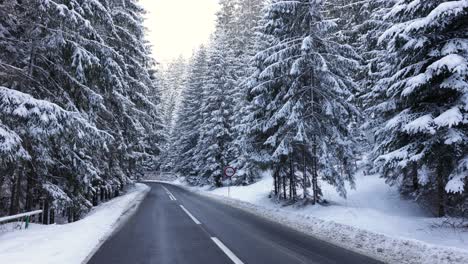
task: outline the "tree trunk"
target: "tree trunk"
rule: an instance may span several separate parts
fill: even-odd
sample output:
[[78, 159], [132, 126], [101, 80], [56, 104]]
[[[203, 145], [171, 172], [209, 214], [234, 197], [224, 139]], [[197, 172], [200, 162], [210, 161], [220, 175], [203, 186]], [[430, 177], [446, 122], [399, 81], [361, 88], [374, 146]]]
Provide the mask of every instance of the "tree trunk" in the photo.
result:
[[16, 212], [15, 214], [19, 213], [21, 209], [21, 202], [20, 204], [22, 193], [22, 182], [24, 174], [24, 170], [21, 170], [18, 175], [17, 181], [16, 184], [16, 191], [15, 204]]
[[11, 177], [13, 175], [14, 171], [14, 167], [15, 167], [13, 163], [12, 162], [8, 162], [5, 167], [6, 168], [0, 168], [0, 189], [1, 189], [7, 178], [7, 176]]
[[105, 201], [105, 197], [104, 188], [101, 187], [100, 190], [100, 194], [101, 202], [104, 201]]
[[445, 172], [443, 162], [440, 162], [438, 166], [437, 175], [437, 213], [438, 217], [444, 217], [445, 215], [445, 185], [444, 174]]
[[93, 206], [98, 206], [99, 202], [98, 204], [98, 196], [96, 192], [94, 193], [93, 194]]
[[49, 223], [51, 224], [55, 224], [55, 210], [53, 209], [50, 210], [49, 219]]
[[418, 172], [417, 163], [413, 163], [412, 170], [412, 177], [413, 191], [417, 191], [419, 189], [419, 185]]
[[289, 199], [293, 199], [293, 172], [294, 174], [292, 167], [292, 159], [290, 154], [289, 165], [289, 189], [290, 193], [289, 195]]
[[292, 155], [291, 154], [290, 163], [290, 199], [291, 199], [295, 201], [296, 199], [296, 187], [295, 180], [294, 169], [294, 165], [292, 157]]
[[306, 199], [307, 197], [307, 172], [306, 155], [306, 149], [304, 144], [303, 149], [303, 198]]
[[22, 193], [21, 190], [21, 185], [23, 177], [23, 170], [19, 170], [17, 174], [16, 180], [12, 185], [13, 190], [12, 193], [10, 211], [10, 215], [14, 215], [19, 213], [20, 211], [20, 202]]
[[283, 197], [285, 201], [287, 199], [286, 184], [286, 177], [284, 176], [282, 177], [283, 191]]
[[34, 190], [36, 189], [35, 174], [34, 168], [32, 163], [28, 161], [28, 168], [26, 181], [27, 186], [26, 193], [26, 206], [25, 204], [26, 211], [30, 211], [34, 208], [35, 204]]
[[273, 173], [274, 183], [274, 193], [277, 198], [278, 196], [279, 191], [278, 180], [278, 173], [275, 169], [274, 175]]
[[72, 208], [70, 207], [67, 208], [67, 213], [68, 223], [72, 223], [73, 221], [73, 219]]
[[43, 209], [43, 213], [42, 222], [44, 225], [48, 225], [49, 223], [49, 213], [50, 209], [49, 207], [49, 203], [47, 199], [45, 199], [44, 202]]
[[11, 193], [10, 200], [10, 204], [9, 215], [13, 215], [16, 214], [15, 202], [16, 192], [16, 181], [17, 177], [13, 177], [11, 184], [11, 188], [10, 193]]
[[319, 199], [318, 194], [318, 171], [317, 165], [318, 167], [317, 160], [317, 151], [316, 140], [314, 136], [313, 143], [313, 148], [312, 167], [313, 165], [312, 172], [312, 179], [313, 199], [313, 203], [315, 204], [317, 203]]
[[74, 221], [78, 221], [80, 218], [79, 211], [74, 208], [73, 209], [73, 219]]
[[25, 210], [28, 212], [32, 210], [32, 195], [33, 197], [32, 190], [32, 180], [30, 175], [27, 176], [26, 186], [27, 184], [26, 189]]

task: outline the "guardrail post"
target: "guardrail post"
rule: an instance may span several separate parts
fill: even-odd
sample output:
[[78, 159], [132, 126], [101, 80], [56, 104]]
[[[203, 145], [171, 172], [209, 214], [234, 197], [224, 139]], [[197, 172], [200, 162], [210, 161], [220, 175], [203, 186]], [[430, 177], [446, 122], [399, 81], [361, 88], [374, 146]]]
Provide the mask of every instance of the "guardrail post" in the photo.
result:
[[28, 229], [30, 221], [30, 216], [26, 216], [25, 221], [25, 229]]

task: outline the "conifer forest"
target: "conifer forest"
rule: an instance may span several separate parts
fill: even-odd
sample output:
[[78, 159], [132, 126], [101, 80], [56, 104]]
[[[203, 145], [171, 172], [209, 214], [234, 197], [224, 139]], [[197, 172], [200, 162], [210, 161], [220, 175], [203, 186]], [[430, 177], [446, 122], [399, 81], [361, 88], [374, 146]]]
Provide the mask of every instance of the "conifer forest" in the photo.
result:
[[[230, 185], [249, 186], [268, 176], [273, 179], [269, 198], [278, 203], [317, 206], [326, 204], [328, 199], [322, 188], [323, 184], [332, 185], [340, 196], [346, 197], [349, 191], [357, 188], [356, 173], [377, 174], [390, 186], [396, 186], [402, 197], [415, 201], [436, 217], [452, 216], [468, 218], [468, 0], [220, 0], [214, 30], [209, 41], [195, 50], [191, 58], [178, 58], [163, 67], [152, 53], [152, 44], [146, 38], [145, 10], [138, 0], [0, 0], [0, 217], [40, 209], [48, 211], [52, 222], [74, 222], [84, 217], [93, 207], [122, 194], [125, 188], [149, 174], [168, 174], [180, 176], [191, 186], [208, 186], [213, 189]], [[223, 175], [227, 165], [238, 170], [230, 182]]]

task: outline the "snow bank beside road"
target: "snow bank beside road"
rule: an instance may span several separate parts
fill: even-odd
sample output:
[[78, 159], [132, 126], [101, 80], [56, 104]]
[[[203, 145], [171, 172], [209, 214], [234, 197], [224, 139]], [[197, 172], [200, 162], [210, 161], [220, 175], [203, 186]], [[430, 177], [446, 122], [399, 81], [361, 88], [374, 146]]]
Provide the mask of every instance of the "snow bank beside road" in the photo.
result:
[[[397, 187], [391, 187], [386, 184], [384, 179], [374, 176], [357, 175], [356, 180], [357, 190], [348, 190], [348, 199], [341, 198], [332, 186], [323, 183], [321, 187], [325, 198], [330, 202], [327, 206], [310, 206], [298, 208], [293, 206], [283, 207], [272, 202], [268, 197], [274, 182], [271, 177], [266, 177], [261, 181], [253, 185], [242, 187], [231, 187], [231, 194], [232, 198], [269, 208], [279, 208], [292, 214], [315, 217], [327, 221], [331, 221], [390, 236], [417, 240], [440, 246], [455, 247], [468, 250], [468, 232], [446, 227], [434, 227], [442, 224], [445, 218], [435, 218], [417, 205], [414, 201], [402, 199]], [[208, 192], [215, 195], [227, 196], [227, 188], [221, 188]]]
[[[227, 188], [222, 188], [211, 191], [201, 188], [187, 188], [232, 206], [239, 208], [286, 225], [315, 237], [389, 263], [462, 264], [468, 263], [468, 254], [467, 247], [468, 234], [456, 233], [452, 230], [436, 229], [430, 229], [431, 221], [436, 219], [428, 216], [413, 203], [401, 200], [397, 191], [386, 185], [383, 180], [375, 177], [358, 178], [358, 186], [359, 190], [350, 192], [347, 201], [332, 193], [332, 189], [326, 186], [322, 186], [327, 198], [330, 199], [330, 206], [312, 206], [303, 208], [283, 207], [272, 202], [267, 197], [272, 185], [271, 178], [266, 178], [256, 184], [244, 187], [231, 187], [231, 198], [227, 197]], [[446, 245], [455, 246], [460, 248], [445, 247]]]
[[388, 263], [409, 264], [464, 264], [468, 263], [468, 252], [452, 248], [434, 246], [421, 241], [390, 237], [382, 234], [375, 233], [354, 227], [320, 219], [310, 216], [287, 213], [287, 211], [279, 209], [272, 209], [233, 199], [226, 198], [220, 199], [221, 196], [207, 193], [202, 194], [220, 200], [224, 203], [250, 212], [274, 221], [281, 223], [312, 236], [334, 244], [344, 248], [370, 256]]
[[0, 263], [28, 264], [32, 263], [39, 264], [79, 264], [84, 262], [89, 256], [104, 240], [108, 238], [119, 224], [137, 208], [150, 189], [149, 187], [143, 184], [136, 184], [135, 187], [131, 188], [125, 195], [115, 198], [108, 202], [102, 204], [91, 211], [88, 216], [81, 220], [74, 223], [63, 225], [51, 225], [47, 226], [37, 225], [32, 225], [30, 229], [0, 234]]

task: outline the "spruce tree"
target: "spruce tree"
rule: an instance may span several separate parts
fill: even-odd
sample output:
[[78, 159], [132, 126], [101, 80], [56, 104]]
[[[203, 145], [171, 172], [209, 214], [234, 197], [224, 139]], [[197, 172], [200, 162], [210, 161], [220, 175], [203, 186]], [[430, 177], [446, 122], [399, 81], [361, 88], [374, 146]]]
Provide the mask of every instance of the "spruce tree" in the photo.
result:
[[248, 91], [248, 78], [254, 73], [255, 69], [251, 63], [252, 59], [259, 50], [259, 43], [261, 43], [261, 38], [256, 34], [265, 0], [239, 0], [238, 6], [236, 10], [236, 28], [238, 44], [235, 50], [238, 66], [234, 97], [235, 102], [234, 115], [232, 119], [233, 127], [233, 141], [231, 145], [233, 156], [232, 166], [236, 168], [237, 172], [233, 179], [235, 185], [254, 183], [259, 177], [260, 168], [252, 161], [251, 152], [251, 146], [248, 142], [247, 132], [250, 126], [248, 118], [249, 114]]
[[372, 109], [377, 116], [383, 121], [376, 134], [377, 145], [375, 149], [377, 167], [391, 185], [402, 181], [402, 192], [425, 197], [427, 201], [432, 201], [437, 215], [442, 217], [453, 207], [461, 206], [466, 200], [466, 188], [468, 164], [467, 127], [467, 78], [468, 74], [467, 33], [468, 3], [464, 1], [446, 1], [438, 0], [420, 1], [400, 0], [386, 17], [394, 24], [381, 36], [380, 41], [387, 45], [389, 52], [385, 58], [386, 62], [382, 68], [387, 77], [378, 82], [371, 93], [376, 103]]
[[181, 96], [182, 96], [180, 107], [177, 117], [174, 136], [175, 154], [174, 171], [178, 174], [187, 177], [188, 182], [196, 184], [198, 173], [196, 169], [199, 165], [194, 158], [194, 154], [200, 137], [201, 125], [203, 121], [202, 114], [202, 108], [204, 100], [204, 91], [206, 83], [206, 77], [208, 73], [207, 52], [206, 48], [202, 46], [194, 55], [190, 63], [188, 72], [187, 81]]
[[202, 184], [211, 184], [217, 187], [222, 187], [223, 170], [229, 164], [232, 159], [232, 153], [230, 153], [230, 145], [232, 141], [232, 127], [231, 118], [233, 115], [233, 96], [235, 80], [235, 70], [232, 63], [233, 56], [232, 51], [228, 45], [229, 37], [220, 32], [210, 48], [208, 58], [208, 71], [205, 88], [203, 89], [204, 97], [201, 113], [202, 117], [202, 124], [200, 128], [200, 139], [197, 146], [196, 153], [196, 162], [198, 166], [197, 170]]
[[323, 2], [311, 1], [296, 1], [292, 2], [272, 1], [267, 10], [262, 31], [271, 38], [272, 46], [256, 55], [257, 70], [255, 86], [251, 88], [251, 101], [255, 108], [252, 113], [255, 117], [253, 122], [258, 129], [252, 135], [258, 154], [274, 172], [276, 194], [286, 198], [286, 190], [288, 186], [290, 199], [297, 199], [297, 186], [302, 186], [304, 190], [303, 196], [307, 197], [306, 187], [310, 184], [309, 175], [312, 179], [313, 201], [317, 203], [322, 195], [318, 181], [319, 177], [335, 186], [340, 194], [346, 195], [345, 180], [354, 185], [353, 168], [353, 156], [350, 147], [352, 141], [347, 123], [357, 111], [347, 100], [356, 88], [355, 84], [350, 77], [353, 69], [357, 64], [353, 57], [355, 53], [349, 45], [342, 45], [333, 40], [333, 34], [336, 29], [333, 21], [325, 19]]
[[6, 168], [15, 181], [7, 183], [2, 179], [0, 188], [12, 190], [8, 193], [10, 212], [27, 210], [37, 207], [39, 197], [45, 197], [44, 210], [54, 210], [56, 215], [63, 211], [68, 217], [68, 221], [77, 220], [102, 198], [111, 197], [110, 193], [116, 193], [138, 175], [136, 168], [142, 168], [143, 163], [152, 164], [158, 154], [159, 126], [157, 106], [148, 100], [149, 88], [155, 89], [149, 72], [152, 65], [146, 43], [143, 38], [142, 9], [136, 6], [134, 1], [119, 2], [97, 1], [20, 1], [8, 0], [0, 2], [0, 85], [2, 89], [2, 99], [0, 113], [2, 120], [1, 126], [5, 145], [8, 136], [9, 147], [2, 151], [2, 162], [7, 162]]
[[186, 78], [187, 66], [184, 57], [179, 57], [167, 66], [163, 73], [162, 80], [162, 111], [163, 115], [162, 117], [164, 129], [163, 130], [164, 135], [167, 140], [166, 144], [162, 144], [162, 153], [161, 157], [162, 165], [162, 171], [169, 172], [176, 166], [175, 159], [177, 158], [175, 141], [177, 136], [178, 131], [176, 129], [176, 122], [178, 118], [177, 116], [181, 101], [181, 95], [186, 82]]
[[216, 29], [210, 46], [208, 50], [208, 66], [205, 85], [203, 89], [203, 103], [201, 107], [201, 114], [202, 122], [199, 130], [200, 135], [194, 155], [195, 172], [198, 176], [194, 184], [208, 184], [218, 187], [222, 187], [223, 171], [226, 166], [231, 165], [234, 155], [235, 149], [233, 145], [234, 133], [233, 127], [236, 86], [241, 65], [238, 57], [236, 53], [239, 42], [236, 37], [236, 3], [232, 1], [223, 1], [219, 2], [221, 7], [217, 15]]

